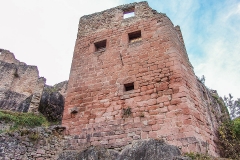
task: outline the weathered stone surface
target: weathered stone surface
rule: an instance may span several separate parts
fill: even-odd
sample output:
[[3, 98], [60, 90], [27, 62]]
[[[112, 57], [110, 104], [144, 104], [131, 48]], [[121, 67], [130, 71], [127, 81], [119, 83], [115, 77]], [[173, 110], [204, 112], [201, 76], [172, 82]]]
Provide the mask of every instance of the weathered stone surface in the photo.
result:
[[43, 114], [49, 121], [54, 122], [61, 122], [63, 113], [64, 105], [64, 99], [63, 95], [58, 92], [61, 90], [62, 90], [62, 85], [58, 85], [58, 87], [53, 86], [49, 86], [45, 85], [42, 95], [39, 107], [39, 112]]
[[113, 149], [107, 149], [103, 147], [98, 146], [96, 147], [90, 147], [87, 149], [79, 153], [75, 152], [68, 151], [64, 152], [59, 156], [59, 160], [73, 159], [84, 160], [160, 160], [158, 159], [165, 160], [190, 160], [192, 159], [186, 157], [182, 157], [179, 149], [175, 146], [168, 145], [162, 141], [158, 140], [151, 139], [149, 140], [142, 140], [136, 141], [131, 145], [126, 146], [121, 152], [119, 152]]
[[69, 159], [69, 160], [73, 159], [80, 160], [112, 160], [117, 159], [118, 155], [119, 157], [119, 152], [116, 151], [112, 149], [107, 149], [103, 147], [97, 146], [99, 147], [90, 147], [87, 149], [79, 153], [80, 152], [72, 151], [65, 151], [62, 153], [60, 155], [58, 159], [59, 160], [65, 160]]
[[54, 90], [58, 91], [64, 98], [66, 97], [68, 82], [69, 81], [64, 81], [59, 83], [58, 83], [53, 86]]
[[[21, 159], [25, 160], [30, 159], [49, 159], [54, 160], [58, 158], [60, 153], [62, 152], [64, 147], [65, 141], [63, 131], [64, 133], [65, 128], [61, 126], [53, 126], [48, 128], [44, 128], [40, 127], [32, 129], [22, 129], [18, 131], [6, 133], [1, 133], [0, 136], [0, 158], [1, 160], [10, 159]], [[67, 140], [66, 143], [70, 143]]]
[[14, 54], [6, 50], [0, 49], [0, 109], [5, 109], [14, 111], [27, 112], [38, 112], [38, 108], [42, 92], [46, 79], [42, 77], [39, 77], [38, 68], [35, 66], [28, 65], [16, 59], [15, 58]]
[[94, 160], [113, 160], [118, 158], [119, 157], [119, 153], [117, 151], [113, 150], [106, 149], [102, 147], [91, 147], [86, 150], [80, 153], [77, 157], [78, 160], [86, 159], [87, 160], [93, 159]]
[[160, 159], [165, 160], [170, 160], [177, 156], [180, 156], [180, 150], [175, 146], [168, 145], [163, 142], [164, 141], [159, 140], [155, 140], [151, 139], [152, 140], [146, 140], [138, 141], [132, 144], [123, 149], [123, 150], [120, 157], [117, 158], [120, 160], [131, 160], [146, 159], [156, 160]]
[[9, 110], [21, 112], [27, 112], [29, 108], [32, 97], [32, 95], [31, 94], [28, 98], [26, 95], [20, 94], [19, 93], [7, 90], [8, 91], [0, 91], [1, 98], [0, 99], [0, 108], [4, 110]]
[[76, 160], [79, 154], [79, 152], [77, 151], [64, 151], [61, 153], [60, 154], [58, 158], [58, 160]]

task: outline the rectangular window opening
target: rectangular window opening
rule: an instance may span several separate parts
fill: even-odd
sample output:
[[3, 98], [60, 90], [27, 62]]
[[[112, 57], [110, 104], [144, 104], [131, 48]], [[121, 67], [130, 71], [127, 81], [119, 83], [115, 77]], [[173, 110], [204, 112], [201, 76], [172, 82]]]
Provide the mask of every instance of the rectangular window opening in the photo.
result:
[[141, 30], [134, 32], [128, 34], [129, 39], [129, 43], [130, 43], [142, 40], [141, 34]]
[[135, 90], [134, 89], [134, 82], [130, 83], [124, 84], [125, 91]]
[[124, 14], [123, 18], [125, 19], [128, 18], [136, 16], [135, 15], [134, 7], [130, 8], [124, 10]]
[[105, 51], [106, 47], [106, 40], [104, 40], [94, 43], [95, 47], [95, 51]]

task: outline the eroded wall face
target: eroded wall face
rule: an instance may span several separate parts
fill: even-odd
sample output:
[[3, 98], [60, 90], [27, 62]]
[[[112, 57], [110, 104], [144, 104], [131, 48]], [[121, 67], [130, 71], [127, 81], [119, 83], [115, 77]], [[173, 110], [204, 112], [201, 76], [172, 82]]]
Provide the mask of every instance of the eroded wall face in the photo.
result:
[[[180, 146], [184, 152], [196, 151], [204, 153], [207, 149], [212, 155], [217, 155], [216, 147], [213, 141], [215, 126], [209, 124], [209, 116], [206, 111], [207, 101], [203, 99], [199, 88], [197, 80], [187, 56], [182, 37], [181, 32], [179, 27], [174, 27], [170, 20], [163, 14], [157, 13], [147, 6], [146, 2], [120, 6], [103, 12], [85, 16], [80, 19], [78, 37], [76, 41], [69, 82], [63, 118], [63, 125], [67, 127], [68, 133], [76, 136], [78, 143], [73, 145], [77, 146], [82, 145], [104, 145], [108, 147], [120, 148], [138, 139], [159, 138], [163, 138], [169, 143], [175, 145]], [[130, 8], [134, 8], [135, 16], [127, 19], [123, 19], [123, 12]], [[129, 37], [129, 33], [134, 33], [141, 31], [141, 37], [133, 40]], [[106, 39], [106, 49], [100, 42]]]
[[42, 92], [45, 82], [45, 78], [39, 77], [39, 75], [37, 67], [28, 65], [17, 60], [12, 53], [6, 50], [1, 49], [0, 60], [0, 108], [3, 109], [24, 112], [28, 111], [33, 112], [38, 112], [38, 108]]

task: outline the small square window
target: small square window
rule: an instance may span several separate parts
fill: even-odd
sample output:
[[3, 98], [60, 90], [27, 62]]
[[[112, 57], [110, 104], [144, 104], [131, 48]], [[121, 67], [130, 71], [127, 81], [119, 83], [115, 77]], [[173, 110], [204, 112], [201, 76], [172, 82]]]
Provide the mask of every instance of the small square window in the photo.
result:
[[141, 35], [141, 31], [139, 30], [140, 31], [133, 32], [128, 34], [129, 39], [129, 43], [136, 42], [137, 41], [141, 41], [142, 39]]
[[124, 14], [123, 18], [126, 19], [127, 18], [134, 17], [135, 16], [134, 7], [130, 8], [124, 10]]
[[102, 40], [104, 41], [101, 41], [94, 43], [95, 47], [95, 51], [105, 51], [106, 49], [106, 40]]
[[134, 83], [133, 82], [131, 83], [124, 84], [125, 91], [135, 90], [134, 89]]

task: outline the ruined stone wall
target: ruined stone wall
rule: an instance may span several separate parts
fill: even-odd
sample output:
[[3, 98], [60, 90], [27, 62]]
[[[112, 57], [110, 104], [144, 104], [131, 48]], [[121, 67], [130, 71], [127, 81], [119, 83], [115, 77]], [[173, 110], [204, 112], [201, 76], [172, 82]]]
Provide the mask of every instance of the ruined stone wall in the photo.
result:
[[0, 60], [0, 109], [14, 110], [18, 111], [22, 111], [37, 112], [38, 106], [39, 105], [42, 92], [46, 79], [42, 77], [39, 77], [39, 75], [37, 67], [28, 65], [15, 59], [14, 54], [9, 51], [1, 49]]
[[19, 65], [21, 63], [23, 63], [18, 60], [16, 59], [15, 58], [14, 54], [7, 50], [1, 49], [0, 50], [0, 61], [5, 61], [3, 62]]
[[[189, 62], [179, 25], [175, 27], [166, 15], [151, 9], [146, 2], [141, 2], [120, 6], [95, 14], [84, 16], [80, 19], [78, 35], [76, 41], [65, 104], [63, 119], [63, 125], [67, 127], [68, 134], [75, 135], [79, 146], [81, 143], [85, 146], [96, 145], [103, 145], [110, 148], [118, 148], [120, 149], [134, 140], [154, 138], [163, 138], [169, 143], [181, 147], [183, 152], [204, 152], [209, 151], [210, 154], [218, 156], [218, 151], [214, 139], [216, 138], [215, 133], [218, 123], [211, 107], [211, 101], [208, 97], [204, 98], [208, 92], [197, 79]], [[125, 19], [123, 17], [124, 13], [128, 12], [134, 10], [135, 16]], [[137, 39], [131, 40], [131, 35], [137, 37], [140, 31], [142, 36]], [[221, 115], [221, 110], [214, 109], [217, 114]], [[127, 91], [130, 84], [133, 88]], [[106, 47], [102, 44], [106, 41]]]
[[64, 147], [64, 143], [68, 143], [67, 137], [65, 141], [63, 132], [64, 128], [59, 126], [53, 126], [48, 128], [44, 128], [40, 127], [32, 129], [23, 129], [18, 131], [0, 134], [0, 159], [10, 159], [33, 160], [38, 160], [49, 159], [56, 160], [59, 156], [59, 154], [63, 151]]

